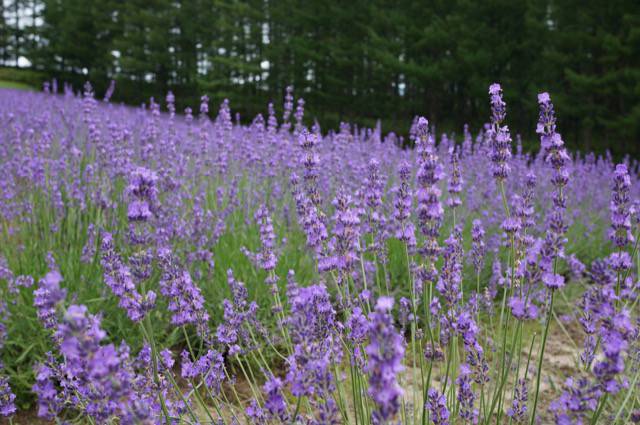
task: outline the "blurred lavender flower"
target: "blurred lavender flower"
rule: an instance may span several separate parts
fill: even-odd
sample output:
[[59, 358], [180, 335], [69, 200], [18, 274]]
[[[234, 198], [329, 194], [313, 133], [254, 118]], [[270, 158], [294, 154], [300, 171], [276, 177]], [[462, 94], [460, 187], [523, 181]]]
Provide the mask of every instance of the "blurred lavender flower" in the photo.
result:
[[97, 231], [92, 223], [89, 223], [87, 230], [87, 240], [82, 250], [81, 259], [82, 262], [87, 264], [92, 262], [95, 256], [97, 250], [97, 246], [96, 237], [98, 232]]
[[475, 219], [472, 223], [472, 227], [471, 234], [472, 238], [471, 257], [472, 261], [476, 274], [479, 274], [483, 269], [486, 251], [485, 241], [484, 243], [485, 232], [481, 220]]
[[577, 258], [575, 254], [571, 254], [567, 259], [568, 264], [570, 269], [572, 278], [577, 280], [581, 279], [584, 275], [586, 270], [586, 266]]
[[157, 200], [158, 192], [157, 185], [158, 177], [156, 173], [143, 167], [139, 167], [134, 169], [130, 176], [129, 186], [127, 188], [127, 192], [132, 198], [128, 206], [127, 217], [132, 221], [146, 221], [152, 217], [155, 213], [157, 206], [158, 198]]
[[514, 397], [512, 402], [512, 406], [508, 409], [507, 414], [512, 419], [514, 423], [519, 424], [525, 423], [527, 419], [527, 406], [528, 396], [527, 381], [524, 379], [519, 379], [515, 387], [514, 393]]
[[538, 307], [533, 303], [531, 299], [523, 298], [519, 296], [514, 296], [509, 299], [508, 304], [512, 314], [516, 319], [521, 320], [536, 320], [538, 317]]
[[556, 423], [563, 425], [585, 423], [586, 420], [592, 416], [596, 409], [598, 404], [598, 400], [601, 394], [599, 390], [593, 388], [589, 383], [587, 379], [574, 380], [573, 378], [568, 378], [564, 385], [565, 390], [558, 399], [554, 400], [550, 403], [549, 409], [554, 413]]
[[461, 171], [460, 158], [459, 150], [454, 145], [449, 149], [451, 168], [451, 175], [448, 184], [449, 199], [447, 201], [447, 206], [453, 210], [463, 204], [460, 198], [464, 182]]
[[285, 89], [285, 96], [283, 108], [283, 123], [281, 127], [283, 131], [288, 132], [291, 126], [290, 119], [291, 114], [293, 110], [294, 104], [293, 87], [288, 85]]
[[302, 150], [301, 162], [304, 170], [303, 175], [304, 188], [306, 195], [312, 203], [314, 207], [319, 208], [321, 203], [320, 193], [318, 187], [318, 174], [319, 156], [315, 150], [315, 147], [318, 142], [318, 136], [303, 130], [299, 137], [299, 143]]
[[263, 388], [266, 394], [265, 407], [269, 413], [270, 417], [274, 420], [276, 420], [282, 423], [287, 423], [290, 419], [288, 414], [286, 401], [282, 393], [282, 389], [283, 385], [282, 381], [274, 376], [270, 376], [264, 384]]
[[55, 382], [55, 378], [59, 372], [54, 368], [55, 362], [51, 353], [47, 353], [47, 361], [39, 364], [34, 368], [36, 377], [35, 382], [32, 388], [38, 399], [38, 417], [52, 420], [62, 410], [64, 401], [62, 394], [58, 393]]
[[391, 312], [394, 302], [392, 297], [380, 297], [376, 304], [375, 311], [369, 315], [369, 333], [370, 343], [366, 348], [368, 359], [366, 370], [369, 374], [369, 394], [376, 403], [376, 409], [372, 414], [372, 424], [386, 424], [391, 422], [398, 412], [403, 391], [398, 382], [398, 376], [404, 369], [402, 362], [404, 355], [404, 340], [394, 327]]
[[621, 374], [625, 370], [624, 361], [624, 354], [627, 350], [629, 346], [629, 339], [634, 331], [634, 327], [630, 318], [630, 314], [628, 310], [625, 310], [612, 316], [603, 318], [603, 325], [600, 330], [601, 343], [604, 356], [602, 360], [595, 363], [593, 371], [600, 385], [601, 390], [606, 393], [615, 394], [619, 392], [622, 388], [626, 388], [628, 384], [625, 377], [623, 377], [622, 383], [617, 379], [617, 375]]
[[457, 399], [460, 404], [459, 416], [463, 419], [464, 422], [471, 424], [477, 424], [479, 412], [474, 406], [474, 404], [476, 397], [472, 387], [471, 371], [468, 365], [462, 364], [460, 367], [460, 372], [456, 380], [458, 386]]
[[[257, 257], [260, 267], [269, 273], [275, 269], [277, 262], [277, 257], [274, 251], [275, 247], [275, 236], [272, 221], [268, 209], [263, 205], [258, 208], [254, 216], [254, 217], [260, 228], [260, 237], [262, 250]], [[268, 281], [269, 284], [274, 284], [277, 282]]]
[[446, 396], [440, 393], [434, 388], [430, 388], [428, 392], [426, 404], [427, 409], [430, 411], [430, 419], [434, 425], [449, 425], [449, 421], [450, 413], [447, 407], [447, 403]]
[[[8, 378], [4, 376], [0, 375], [0, 416], [9, 417], [16, 413], [15, 396], [10, 388]], [[3, 366], [0, 362], [0, 372], [2, 372]]]
[[55, 270], [48, 273], [40, 280], [38, 289], [34, 290], [34, 306], [36, 306], [38, 318], [46, 329], [50, 329], [56, 326], [57, 322], [57, 314], [56, 309], [57, 305], [65, 299], [66, 295], [66, 289], [60, 289], [60, 283], [63, 279], [58, 271]]
[[361, 367], [365, 366], [365, 359], [362, 345], [368, 336], [369, 328], [369, 322], [367, 318], [363, 313], [361, 307], [355, 306], [352, 311], [351, 314], [346, 323], [347, 337], [353, 348], [354, 363]]

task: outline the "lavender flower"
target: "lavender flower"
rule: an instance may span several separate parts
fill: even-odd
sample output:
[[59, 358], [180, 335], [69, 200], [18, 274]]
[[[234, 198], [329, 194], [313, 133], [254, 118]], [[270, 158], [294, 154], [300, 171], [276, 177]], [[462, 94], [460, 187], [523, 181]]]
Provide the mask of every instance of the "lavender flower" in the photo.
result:
[[[12, 391], [9, 385], [8, 378], [0, 375], [0, 416], [9, 417], [13, 415], [16, 411], [15, 400], [15, 396]], [[2, 363], [0, 363], [0, 370], [2, 370]]]
[[204, 355], [200, 357], [194, 362], [191, 361], [188, 351], [183, 351], [181, 355], [181, 376], [186, 379], [191, 380], [198, 379], [202, 380], [213, 395], [218, 395], [221, 390], [221, 385], [225, 378], [224, 361], [221, 354], [214, 350], [210, 349]]
[[562, 275], [551, 273], [544, 273], [542, 276], [542, 281], [546, 287], [553, 290], [562, 288], [565, 285], [564, 278]]
[[481, 220], [475, 219], [472, 224], [472, 231], [471, 229], [472, 241], [471, 256], [474, 267], [476, 274], [478, 274], [482, 271], [484, 264], [484, 259], [486, 251], [485, 242], [484, 243], [485, 232]]
[[87, 231], [87, 240], [82, 250], [81, 259], [82, 263], [91, 263], [94, 259], [96, 252], [97, 245], [96, 240], [97, 232], [93, 224], [89, 224]]
[[[540, 134], [542, 151], [543, 156], [546, 162], [550, 163], [553, 169], [553, 175], [551, 181], [555, 189], [553, 197], [553, 208], [548, 219], [548, 230], [545, 236], [541, 254], [540, 267], [543, 272], [555, 273], [554, 263], [558, 257], [563, 255], [567, 227], [564, 216], [566, 208], [566, 197], [564, 191], [569, 179], [569, 174], [567, 170], [567, 164], [570, 159], [566, 151], [560, 134], [556, 132], [556, 122], [554, 110], [548, 93], [542, 93], [537, 96], [540, 109], [540, 115], [536, 132]], [[547, 281], [559, 281], [559, 276], [551, 279], [547, 275]]]
[[[139, 416], [140, 411], [134, 407], [134, 402], [137, 398], [134, 388], [135, 375], [131, 367], [126, 346], [116, 349], [112, 344], [100, 345], [107, 335], [100, 327], [100, 318], [88, 314], [85, 306], [72, 305], [67, 310], [61, 323], [57, 326], [56, 339], [60, 341], [59, 349], [64, 359], [54, 370], [51, 366], [41, 365], [38, 370], [37, 384], [33, 389], [43, 398], [39, 401], [41, 416], [50, 417], [59, 410], [63, 401], [101, 424], [118, 417], [123, 424], [139, 423], [149, 418]], [[57, 395], [53, 380], [58, 380], [65, 395], [62, 399]]]
[[334, 223], [333, 236], [330, 245], [333, 249], [333, 255], [325, 260], [327, 266], [320, 266], [321, 270], [337, 269], [340, 273], [341, 280], [350, 274], [359, 259], [360, 243], [360, 220], [358, 216], [358, 210], [352, 206], [352, 199], [346, 192], [341, 190], [336, 196], [333, 202], [335, 208], [335, 212], [333, 218]]
[[255, 317], [258, 307], [255, 302], [248, 303], [248, 292], [244, 284], [236, 280], [231, 269], [227, 270], [227, 281], [232, 293], [232, 301], [226, 299], [223, 301], [224, 311], [224, 322], [218, 325], [216, 336], [219, 342], [227, 347], [230, 355], [235, 355], [241, 353], [243, 344], [247, 348], [251, 348], [251, 339], [249, 333], [249, 329], [258, 325]]
[[[256, 212], [254, 217], [260, 228], [260, 238], [262, 246], [262, 250], [258, 256], [260, 267], [269, 273], [275, 269], [277, 262], [277, 258], [274, 252], [275, 242], [275, 236], [272, 221], [268, 209], [264, 206], [260, 206]], [[269, 281], [270, 285], [276, 282]]]
[[596, 409], [601, 392], [589, 385], [588, 379], [575, 380], [569, 377], [564, 384], [565, 390], [558, 399], [552, 401], [549, 407], [554, 414], [557, 424], [565, 424], [582, 423], [594, 413]]
[[302, 150], [302, 155], [301, 162], [304, 168], [304, 172], [303, 176], [305, 192], [311, 202], [316, 208], [320, 207], [321, 200], [318, 188], [318, 173], [319, 157], [314, 148], [318, 142], [318, 135], [304, 131], [299, 136], [299, 143]]
[[297, 213], [305, 232], [307, 236], [307, 244], [315, 253], [319, 261], [323, 258], [324, 243], [328, 237], [328, 235], [324, 221], [324, 216], [319, 214], [317, 208], [307, 196], [306, 192], [301, 188], [298, 176], [292, 172], [291, 179], [292, 192], [296, 205]]
[[568, 264], [570, 269], [572, 278], [577, 279], [575, 280], [581, 279], [584, 275], [586, 270], [586, 266], [577, 258], [575, 254], [571, 254], [567, 259]]
[[512, 314], [516, 319], [521, 320], [536, 320], [539, 314], [537, 306], [533, 303], [531, 299], [523, 298], [519, 296], [514, 296], [509, 299], [508, 304]]
[[303, 128], [303, 122], [302, 122], [304, 115], [304, 107], [305, 103], [304, 99], [300, 98], [299, 97], [295, 113], [294, 115], [296, 122], [295, 130], [298, 134], [302, 132]]
[[450, 309], [461, 300], [462, 296], [461, 290], [462, 276], [461, 249], [460, 242], [457, 235], [451, 235], [445, 242], [445, 246], [443, 252], [443, 257], [444, 263], [437, 283], [436, 288], [447, 302]]
[[630, 315], [628, 309], [623, 311], [605, 319], [602, 327], [600, 333], [604, 358], [594, 365], [594, 373], [598, 381], [603, 392], [614, 394], [618, 393], [624, 385], [617, 380], [617, 376], [624, 371], [624, 352], [628, 349], [629, 343], [629, 339], [634, 329], [630, 319]]
[[158, 190], [156, 186], [158, 179], [157, 174], [143, 167], [137, 167], [131, 174], [129, 184], [127, 191], [132, 198], [128, 206], [127, 217], [132, 221], [146, 221], [154, 215], [157, 207], [157, 202]]
[[393, 321], [390, 313], [394, 302], [393, 298], [387, 297], [380, 297], [377, 302], [375, 309], [370, 315], [369, 335], [370, 343], [365, 349], [368, 356], [368, 362], [366, 369], [369, 374], [369, 394], [377, 404], [372, 416], [372, 424], [385, 424], [390, 422], [398, 412], [403, 391], [398, 382], [398, 376], [404, 369], [402, 362], [404, 354], [404, 344], [403, 339], [393, 325]]
[[401, 162], [398, 172], [400, 183], [394, 190], [396, 194], [394, 205], [394, 216], [396, 227], [395, 237], [406, 243], [410, 250], [416, 246], [415, 229], [410, 217], [413, 199], [412, 198], [413, 193], [410, 185], [411, 171], [410, 165], [406, 162]]
[[420, 117], [417, 124], [417, 137], [416, 141], [419, 158], [419, 168], [416, 176], [417, 184], [417, 198], [418, 202], [417, 213], [421, 232], [425, 235], [425, 242], [421, 252], [428, 257], [434, 258], [439, 254], [438, 238], [444, 212], [440, 200], [441, 191], [438, 187], [438, 182], [445, 176], [439, 163], [433, 139], [428, 130], [428, 122], [425, 118]]
[[361, 366], [361, 367], [365, 365], [365, 359], [363, 354], [362, 345], [368, 336], [369, 328], [369, 322], [367, 318], [363, 313], [361, 308], [356, 306], [351, 313], [351, 314], [346, 323], [347, 336], [353, 348], [353, 359], [357, 365]]
[[494, 178], [500, 182], [505, 180], [509, 175], [511, 168], [508, 162], [512, 156], [511, 151], [511, 138], [508, 127], [502, 125], [506, 115], [506, 105], [502, 98], [502, 90], [500, 84], [494, 83], [489, 87], [489, 91], [491, 102], [491, 110], [492, 114], [489, 135], [491, 142], [491, 151], [492, 171]]
[[460, 404], [459, 416], [466, 422], [470, 424], [476, 424], [478, 419], [479, 412], [474, 406], [476, 396], [473, 390], [472, 386], [471, 371], [468, 365], [462, 364], [460, 367], [460, 372], [456, 380], [458, 386], [457, 399]]
[[507, 414], [516, 424], [521, 424], [526, 422], [527, 418], [527, 406], [528, 396], [527, 381], [524, 379], [519, 379], [516, 385], [514, 392], [514, 397], [512, 402], [512, 406], [508, 409]]
[[272, 419], [285, 423], [289, 421], [289, 415], [287, 412], [287, 405], [282, 392], [283, 383], [280, 379], [273, 376], [270, 376], [265, 383], [263, 387], [266, 394], [265, 407]]
[[55, 364], [51, 353], [47, 353], [47, 362], [39, 364], [35, 367], [36, 377], [36, 381], [33, 387], [33, 392], [37, 395], [38, 403], [38, 417], [52, 420], [62, 410], [64, 401], [62, 395], [58, 393], [55, 382], [55, 377], [57, 376], [57, 372], [53, 367]]
[[383, 202], [382, 198], [384, 187], [384, 182], [380, 173], [380, 164], [378, 160], [372, 158], [367, 167], [368, 174], [365, 180], [363, 188], [364, 196], [364, 203], [366, 207], [366, 220], [363, 227], [363, 233], [371, 233], [371, 244], [366, 248], [377, 254], [378, 258], [384, 261], [384, 243], [382, 231], [385, 225], [385, 217], [382, 210]]
[[285, 90], [285, 97], [283, 111], [283, 122], [282, 129], [287, 132], [289, 131], [291, 125], [289, 121], [294, 106], [293, 87], [288, 85]]
[[167, 104], [167, 111], [168, 109], [170, 115], [170, 119], [173, 119], [175, 116], [175, 110], [176, 112], [175, 105], [175, 97], [172, 91], [168, 91], [165, 100]]
[[162, 274], [159, 285], [161, 294], [169, 299], [168, 310], [173, 313], [171, 323], [177, 326], [183, 326], [187, 324], [195, 324], [199, 335], [206, 336], [208, 332], [208, 322], [209, 316], [204, 306], [205, 301], [202, 295], [199, 287], [194, 284], [188, 271], [180, 265], [174, 255], [168, 249], [164, 249], [159, 252], [160, 265], [162, 270]]
[[440, 393], [434, 388], [430, 388], [427, 397], [426, 406], [430, 413], [430, 419], [434, 425], [449, 425], [449, 421], [450, 413], [446, 405], [447, 405], [446, 396]]
[[57, 305], [65, 299], [66, 295], [66, 289], [61, 289], [60, 284], [62, 277], [58, 271], [55, 270], [48, 273], [39, 283], [39, 287], [34, 292], [34, 305], [37, 310], [38, 319], [42, 322], [43, 326], [48, 329], [55, 327], [57, 323], [56, 310]]
[[111, 234], [105, 232], [102, 237], [101, 250], [101, 263], [103, 268], [105, 283], [119, 300], [119, 306], [125, 310], [128, 316], [132, 321], [137, 322], [141, 321], [144, 317], [154, 306], [156, 297], [154, 292], [149, 290], [144, 298], [137, 290], [130, 270], [122, 261], [115, 249], [114, 243]]
[[288, 324], [293, 345], [293, 354], [288, 358], [289, 368], [286, 379], [291, 386], [291, 392], [296, 397], [305, 396], [311, 398], [318, 408], [319, 414], [325, 417], [323, 423], [335, 420], [337, 409], [331, 395], [334, 388], [333, 375], [330, 368], [332, 363], [339, 361], [335, 331], [337, 324], [335, 318], [335, 312], [329, 300], [329, 296], [324, 285], [314, 285], [303, 288], [298, 288], [294, 297], [291, 301], [291, 314], [288, 320]]
[[462, 177], [460, 166], [459, 150], [451, 146], [450, 151], [451, 175], [448, 184], [448, 192], [450, 196], [446, 203], [453, 211], [462, 204], [460, 197], [464, 181]]
[[610, 205], [611, 217], [611, 228], [609, 236], [619, 250], [625, 248], [628, 243], [635, 241], [631, 231], [630, 191], [631, 183], [630, 177], [627, 168], [625, 164], [618, 164], [615, 169], [612, 187], [612, 197]]
[[267, 416], [264, 410], [259, 405], [257, 401], [253, 399], [250, 404], [245, 410], [246, 415], [250, 419], [252, 424], [261, 425], [267, 425]]

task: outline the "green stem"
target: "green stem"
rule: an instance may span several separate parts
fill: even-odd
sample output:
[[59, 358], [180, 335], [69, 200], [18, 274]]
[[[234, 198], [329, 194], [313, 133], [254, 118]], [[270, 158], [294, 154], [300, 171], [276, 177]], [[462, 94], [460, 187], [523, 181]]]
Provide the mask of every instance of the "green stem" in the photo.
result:
[[292, 419], [292, 423], [296, 423], [296, 420], [301, 406], [302, 396], [301, 396], [297, 398], [297, 401], [296, 406]]
[[536, 386], [535, 391], [531, 418], [530, 425], [534, 425], [535, 421], [537, 404], [538, 402], [539, 392], [542, 373], [542, 367], [546, 343], [553, 310], [554, 291], [552, 288], [551, 295], [549, 305], [549, 310], [547, 316], [546, 323], [542, 339], [538, 362], [538, 367], [536, 373]]
[[613, 423], [613, 424], [617, 423], [617, 422], [625, 407], [628, 402], [634, 393], [640, 374], [640, 369], [636, 374], [631, 385], [630, 386], [626, 396], [624, 400], [614, 418]]
[[605, 393], [601, 400], [600, 401], [599, 406], [595, 413], [594, 414], [591, 424], [596, 425], [601, 414], [604, 409], [609, 393]]
[[[160, 379], [159, 379], [157, 363], [158, 358], [150, 320], [148, 314], [144, 321], [140, 323], [143, 331], [151, 348], [152, 352], [152, 362], [153, 378], [156, 385], [159, 389], [160, 383]], [[158, 391], [158, 395], [162, 410], [166, 420], [167, 420], [167, 423], [171, 423], [171, 418], [169, 413], [163, 396], [161, 392], [162, 391]], [[146, 328], [145, 330], [145, 322], [149, 327], [148, 334]]]

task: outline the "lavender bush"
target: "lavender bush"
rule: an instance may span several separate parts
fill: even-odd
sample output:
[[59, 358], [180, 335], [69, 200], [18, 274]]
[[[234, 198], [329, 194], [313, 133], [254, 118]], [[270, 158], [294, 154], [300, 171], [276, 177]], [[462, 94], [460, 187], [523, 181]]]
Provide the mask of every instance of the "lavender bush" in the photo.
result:
[[2, 228], [0, 234], [0, 416], [13, 423], [24, 421], [21, 412], [34, 408], [39, 418], [58, 423], [125, 424], [347, 424], [556, 424], [635, 423], [640, 422], [640, 319], [638, 315], [640, 206], [639, 164], [629, 158], [616, 165], [611, 158], [566, 151], [550, 94], [538, 95], [540, 151], [527, 154], [508, 126], [509, 116], [499, 83], [489, 86], [490, 121], [473, 136], [466, 125], [461, 138], [454, 134], [440, 134], [425, 117], [416, 117], [409, 133], [412, 149], [402, 149], [403, 137], [343, 123], [338, 131], [305, 126], [304, 101], [287, 88], [280, 117], [273, 106], [244, 126], [224, 99], [214, 120], [209, 117], [209, 98], [203, 95], [196, 117], [190, 108], [177, 115], [174, 94], [136, 109], [109, 103], [114, 87], [98, 101], [88, 83], [80, 95], [67, 86], [62, 94], [0, 91], [0, 184]]

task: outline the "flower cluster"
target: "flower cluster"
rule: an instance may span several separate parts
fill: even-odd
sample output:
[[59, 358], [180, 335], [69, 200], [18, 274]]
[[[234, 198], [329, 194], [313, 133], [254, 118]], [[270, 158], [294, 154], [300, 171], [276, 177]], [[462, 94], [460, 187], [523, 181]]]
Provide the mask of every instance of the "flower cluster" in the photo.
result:
[[435, 257], [439, 254], [438, 238], [444, 212], [440, 199], [441, 191], [438, 186], [438, 182], [445, 176], [436, 154], [433, 138], [429, 133], [428, 122], [425, 118], [419, 117], [417, 125], [417, 136], [416, 143], [418, 151], [419, 164], [416, 178], [418, 190], [416, 194], [418, 203], [417, 214], [420, 229], [425, 238], [424, 245], [421, 250], [422, 254], [428, 257]]
[[511, 148], [511, 138], [509, 130], [507, 126], [502, 124], [506, 117], [506, 104], [503, 100], [502, 95], [502, 89], [500, 84], [494, 83], [489, 88], [489, 93], [491, 101], [491, 127], [489, 132], [489, 136], [491, 141], [491, 151], [492, 171], [494, 178], [500, 182], [505, 180], [509, 175], [511, 169], [509, 162], [512, 155]]
[[[555, 109], [547, 92], [538, 95], [540, 152], [526, 152], [519, 136], [513, 150], [501, 85], [490, 86], [491, 120], [475, 134], [466, 125], [462, 136], [438, 132], [424, 116], [415, 118], [408, 137], [342, 121], [337, 130], [322, 131], [319, 123], [304, 124], [305, 103], [287, 87], [283, 102], [274, 101], [256, 118], [233, 115], [230, 102], [219, 98], [217, 117], [206, 95], [180, 119], [175, 106], [181, 103], [171, 92], [137, 110], [108, 104], [112, 89], [98, 97], [88, 85], [83, 95], [54, 96], [51, 82], [45, 93], [0, 94], [0, 148], [0, 213], [2, 217], [0, 278], [0, 418], [10, 417], [29, 400], [29, 386], [37, 397], [38, 415], [52, 423], [197, 424], [365, 424], [592, 423], [637, 421], [637, 371], [640, 366], [639, 269], [635, 239], [640, 221], [640, 163], [629, 157], [617, 165], [610, 156], [569, 154], [557, 129]], [[550, 369], [550, 351], [569, 350], [578, 363]], [[31, 383], [23, 366], [36, 362]]]
[[127, 189], [131, 199], [128, 205], [127, 216], [131, 221], [147, 221], [154, 215], [157, 208], [158, 196], [157, 182], [158, 180], [156, 173], [143, 167], [138, 167], [131, 173], [129, 185]]
[[34, 306], [36, 306], [38, 318], [45, 328], [52, 328], [56, 326], [57, 322], [57, 305], [65, 299], [67, 290], [59, 288], [62, 281], [62, 277], [58, 271], [54, 270], [46, 274], [44, 278], [40, 280], [38, 288], [34, 292]]
[[289, 332], [293, 346], [293, 353], [288, 359], [288, 366], [287, 381], [291, 387], [292, 394], [296, 397], [309, 397], [317, 404], [320, 412], [327, 415], [327, 422], [338, 415], [337, 408], [332, 395], [335, 385], [331, 368], [332, 364], [339, 360], [338, 353], [335, 312], [329, 299], [329, 295], [325, 287], [320, 285], [315, 285], [298, 289], [294, 297], [291, 301], [291, 314], [288, 322]]
[[256, 326], [255, 314], [258, 308], [257, 302], [248, 302], [248, 292], [244, 283], [236, 280], [231, 269], [227, 270], [227, 282], [232, 294], [232, 300], [226, 299], [223, 301], [224, 311], [224, 321], [217, 326], [216, 337], [219, 343], [226, 346], [230, 355], [237, 355], [244, 349], [252, 348], [253, 342], [250, 336], [250, 330]]
[[394, 217], [396, 224], [395, 237], [406, 243], [409, 249], [413, 249], [416, 245], [415, 228], [413, 223], [410, 219], [413, 200], [413, 194], [410, 183], [411, 175], [411, 169], [408, 163], [404, 162], [400, 164], [398, 172], [399, 180], [399, 185], [395, 189], [396, 196], [394, 204]]
[[366, 347], [366, 353], [368, 357], [368, 362], [366, 368], [369, 374], [369, 393], [377, 406], [372, 415], [372, 423], [377, 424], [383, 424], [390, 423], [399, 411], [400, 401], [403, 391], [398, 382], [398, 376], [404, 369], [402, 362], [405, 352], [403, 339], [394, 327], [390, 313], [394, 303], [393, 299], [388, 297], [380, 297], [376, 304], [375, 311], [370, 314], [369, 318], [370, 322], [369, 331], [370, 344]]
[[630, 205], [630, 194], [631, 182], [628, 170], [625, 164], [618, 164], [615, 169], [613, 178], [612, 191], [612, 196], [610, 208], [611, 212], [611, 223], [610, 238], [618, 248], [625, 248], [628, 243], [635, 241], [631, 231], [631, 219], [632, 209]]
[[154, 306], [156, 297], [155, 292], [149, 290], [145, 296], [139, 293], [134, 282], [132, 274], [128, 266], [124, 264], [120, 256], [116, 251], [112, 235], [106, 232], [102, 235], [101, 248], [101, 263], [104, 273], [104, 279], [105, 283], [119, 300], [119, 306], [125, 310], [129, 318], [134, 321], [141, 321], [145, 316]]
[[160, 265], [162, 272], [159, 284], [161, 294], [169, 300], [168, 310], [173, 313], [171, 323], [177, 326], [183, 326], [187, 324], [191, 324], [195, 325], [200, 335], [204, 337], [208, 331], [208, 324], [209, 316], [204, 306], [204, 298], [199, 287], [195, 285], [188, 270], [181, 266], [173, 253], [169, 249], [164, 249], [159, 253]]
[[536, 131], [540, 135], [542, 152], [545, 159], [553, 168], [553, 175], [551, 181], [555, 189], [553, 197], [553, 206], [548, 219], [548, 230], [545, 236], [541, 254], [540, 267], [543, 272], [543, 281], [550, 289], [556, 289], [564, 284], [562, 276], [556, 274], [554, 263], [557, 258], [564, 256], [565, 234], [568, 226], [565, 221], [566, 201], [566, 195], [564, 190], [569, 180], [569, 173], [567, 169], [567, 164], [570, 160], [561, 137], [556, 131], [556, 122], [554, 109], [549, 94], [545, 92], [538, 95], [538, 101], [540, 109], [540, 115]]

